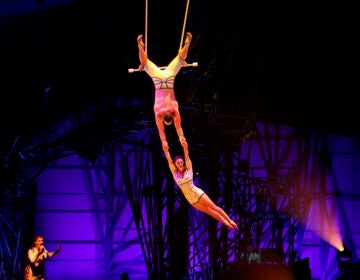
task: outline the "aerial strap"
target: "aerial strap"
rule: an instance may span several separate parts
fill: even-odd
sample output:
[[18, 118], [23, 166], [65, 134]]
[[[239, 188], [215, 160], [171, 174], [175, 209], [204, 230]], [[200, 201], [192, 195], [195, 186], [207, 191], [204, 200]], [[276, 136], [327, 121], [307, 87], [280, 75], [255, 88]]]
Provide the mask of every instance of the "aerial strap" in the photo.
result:
[[[148, 0], [145, 0], [145, 37], [144, 48], [145, 52], [147, 52], [148, 40]], [[188, 11], [190, 0], [187, 0], [186, 8], [185, 13], [181, 35], [179, 50], [179, 52], [182, 47], [184, 38], [186, 23], [187, 19]], [[131, 68], [127, 70], [130, 73], [141, 71], [139, 69], [135, 69]], [[191, 64], [187, 64], [186, 66], [198, 66], [198, 64], [199, 63], [195, 62]], [[165, 65], [164, 67], [160, 67], [160, 69], [163, 69], [167, 67]]]
[[[145, 43], [144, 41], [145, 47], [145, 52], [147, 52], [147, 48], [148, 30], [148, 0], [145, 0]], [[182, 47], [184, 38], [185, 31], [187, 18], [190, 0], [187, 0], [186, 8], [184, 18], [183, 25], [180, 42], [179, 51]]]
[[187, 0], [187, 3], [185, 13], [183, 25], [183, 29], [182, 30], [180, 43], [179, 50], [182, 48], [184, 36], [186, 24], [188, 12], [188, 9], [190, 0]]

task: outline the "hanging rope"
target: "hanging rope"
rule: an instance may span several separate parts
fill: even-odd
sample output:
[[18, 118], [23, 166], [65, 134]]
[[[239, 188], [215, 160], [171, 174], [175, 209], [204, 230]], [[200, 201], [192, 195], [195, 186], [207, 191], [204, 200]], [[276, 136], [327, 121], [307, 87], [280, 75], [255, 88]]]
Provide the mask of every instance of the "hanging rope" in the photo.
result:
[[[179, 50], [182, 48], [184, 37], [186, 25], [188, 13], [189, 6], [190, 0], [187, 0], [186, 8], [185, 10], [185, 14], [184, 18], [183, 25], [180, 42]], [[145, 52], [147, 52], [147, 48], [148, 28], [148, 0], [145, 0], [145, 44]]]
[[[145, 37], [144, 48], [145, 52], [147, 52], [148, 38], [148, 0], [145, 0]], [[187, 0], [186, 9], [185, 8], [185, 13], [181, 35], [179, 50], [179, 52], [182, 47], [184, 38], [186, 23], [187, 19], [188, 11], [190, 0]], [[140, 70], [131, 68], [127, 70], [129, 71], [127, 72], [131, 73], [139, 71]], [[195, 62], [191, 64], [186, 65], [189, 66], [193, 66], [195, 67], [199, 65], [197, 64], [199, 63]], [[167, 67], [165, 65], [164, 67], [160, 67], [160, 69], [163, 69]]]
[[185, 31], [186, 24], [188, 11], [189, 4], [190, 0], [187, 0], [187, 3], [185, 13], [184, 19], [183, 26], [182, 30], [180, 43], [179, 50], [182, 48], [184, 35]]

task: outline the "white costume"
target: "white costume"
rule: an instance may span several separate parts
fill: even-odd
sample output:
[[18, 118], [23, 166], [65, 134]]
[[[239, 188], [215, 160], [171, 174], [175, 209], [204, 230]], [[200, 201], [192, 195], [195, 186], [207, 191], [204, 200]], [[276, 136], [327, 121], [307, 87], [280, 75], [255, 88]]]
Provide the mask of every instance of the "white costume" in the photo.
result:
[[177, 172], [175, 173], [174, 178], [175, 181], [181, 190], [187, 200], [191, 205], [199, 202], [199, 201], [201, 197], [204, 193], [204, 191], [193, 184], [193, 177], [190, 171], [186, 170], [183, 177], [182, 175], [181, 177], [181, 173]]

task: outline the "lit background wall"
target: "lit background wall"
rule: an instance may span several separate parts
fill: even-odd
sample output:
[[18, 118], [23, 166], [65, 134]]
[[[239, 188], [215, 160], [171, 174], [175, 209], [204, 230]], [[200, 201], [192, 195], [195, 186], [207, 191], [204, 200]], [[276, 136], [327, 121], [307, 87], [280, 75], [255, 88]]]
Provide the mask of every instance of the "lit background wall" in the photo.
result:
[[[124, 272], [129, 273], [131, 279], [147, 279], [147, 271], [128, 198], [121, 182], [122, 175], [120, 171], [118, 149], [113, 147], [105, 161], [99, 156], [98, 160], [92, 164], [85, 159], [75, 155], [58, 161], [45, 169], [39, 178], [36, 203], [35, 230], [45, 236], [47, 247], [55, 249], [57, 243], [62, 243], [63, 251], [48, 263], [48, 273], [51, 279], [103, 279], [107, 250], [112, 250], [110, 273], [105, 279], [119, 279], [119, 275]], [[332, 135], [323, 136], [321, 144], [326, 145], [325, 164], [320, 167], [320, 162], [317, 158], [324, 146], [317, 146], [318, 142], [316, 138], [320, 134], [314, 133], [310, 136], [311, 147], [307, 148], [308, 158], [300, 152], [301, 147], [296, 140], [290, 144], [286, 139], [277, 149], [272, 146], [269, 150], [273, 152], [278, 149], [278, 153], [282, 155], [282, 165], [302, 169], [296, 176], [302, 174], [299, 183], [302, 190], [310, 198], [311, 204], [296, 234], [295, 247], [299, 258], [309, 258], [312, 279], [334, 279], [339, 274], [336, 259], [336, 249], [330, 243], [335, 239], [330, 236], [339, 236], [352, 251], [355, 263], [359, 250], [359, 244], [357, 216], [359, 175], [357, 171], [360, 165], [357, 138]], [[250, 167], [256, 167], [254, 178], [263, 178], [266, 174], [264, 167], [265, 161], [260, 152], [259, 144], [264, 138], [265, 130], [263, 124], [258, 124], [258, 135], [247, 143], [252, 142], [250, 156]], [[116, 212], [116, 223], [111, 232], [105, 232], [109, 211]], [[119, 201], [107, 201], [109, 188], [117, 191]], [[295, 130], [289, 127], [281, 127], [282, 136], [294, 136]], [[270, 126], [268, 132], [274, 136], [278, 133], [274, 126]], [[190, 207], [188, 215], [194, 215], [196, 211]], [[141, 176], [133, 169], [131, 176]], [[200, 213], [199, 219], [204, 218]]]

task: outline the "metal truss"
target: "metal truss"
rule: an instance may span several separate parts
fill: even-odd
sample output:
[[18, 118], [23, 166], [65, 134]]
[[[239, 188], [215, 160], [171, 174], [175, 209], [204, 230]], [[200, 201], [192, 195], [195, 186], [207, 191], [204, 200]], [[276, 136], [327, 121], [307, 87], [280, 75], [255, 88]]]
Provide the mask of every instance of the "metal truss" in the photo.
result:
[[[74, 153], [92, 160], [87, 147], [98, 148], [106, 143], [112, 143], [109, 152], [116, 150], [120, 153], [119, 168], [122, 175], [118, 187], [125, 189], [130, 204], [150, 279], [219, 279], [232, 262], [248, 262], [255, 252], [260, 254], [262, 249], [272, 249], [281, 253], [281, 258], [272, 260], [283, 263], [290, 262], [295, 251], [294, 244], [300, 223], [308, 211], [309, 199], [300, 188], [302, 175], [298, 166], [284, 165], [282, 160], [285, 156], [276, 150], [280, 140], [289, 143], [282, 143], [285, 147], [297, 139], [278, 134], [257, 133], [254, 116], [216, 116], [212, 110], [195, 110], [186, 107], [190, 112], [184, 121], [196, 174], [196, 183], [239, 224], [239, 230], [230, 232], [210, 218], [196, 211], [183, 199], [182, 195], [176, 188], [162, 154], [153, 123], [144, 118], [143, 110], [137, 109], [113, 111], [104, 120], [111, 120], [110, 125], [103, 127], [104, 117], [94, 114], [94, 110], [76, 113], [61, 129], [57, 128], [54, 132], [39, 136], [26, 146], [20, 143], [16, 153], [17, 157], [7, 162], [22, 168], [38, 166], [38, 171], [27, 178], [20, 178], [20, 185], [2, 183], [1, 230], [4, 241], [1, 246], [1, 261], [0, 274], [3, 278], [20, 273], [21, 263], [19, 255], [23, 232], [22, 220], [27, 218], [26, 209], [20, 207], [14, 211], [14, 206], [23, 205], [18, 202], [26, 200], [30, 208], [34, 191], [32, 187], [37, 177], [47, 165], [55, 160]], [[104, 185], [104, 192], [108, 194], [107, 237], [110, 237], [119, 214], [113, 211], [115, 207], [123, 197], [115, 190], [106, 191], [109, 186]], [[253, 145], [257, 145], [264, 162], [264, 166], [250, 166]], [[106, 253], [107, 263], [111, 263], [113, 254], [121, 252], [121, 248], [113, 248]], [[310, 145], [306, 141], [298, 140], [299, 154]], [[19, 177], [15, 176], [14, 182], [19, 182]], [[304, 157], [304, 162], [310, 161]]]
[[[269, 250], [279, 253], [280, 258], [271, 260], [278, 263], [289, 263], [295, 252], [294, 247], [294, 240], [301, 221], [307, 213], [310, 199], [299, 190], [296, 179], [289, 181], [288, 177], [297, 178], [294, 166], [281, 166], [280, 170], [285, 168], [288, 174], [285, 178], [278, 174], [275, 166], [261, 166], [262, 172], [258, 172], [259, 167], [253, 167], [249, 165], [252, 147], [255, 142], [263, 151], [264, 157], [268, 152], [264, 149], [273, 149], [272, 138], [263, 137], [257, 134], [254, 116], [222, 116], [218, 119], [212, 115], [211, 110], [202, 111], [197, 109], [195, 116], [191, 116], [191, 127], [195, 127], [202, 132], [202, 139], [200, 133], [191, 135], [197, 139], [190, 139], [199, 145], [193, 152], [199, 160], [195, 160], [194, 166], [201, 165], [199, 173], [203, 178], [199, 179], [201, 187], [207, 190], [211, 197], [235, 219], [239, 226], [239, 230], [233, 233], [226, 232], [223, 227], [218, 228], [206, 219], [199, 219], [196, 215], [192, 217], [190, 229], [189, 236], [196, 236], [195, 240], [199, 240], [209, 245], [206, 249], [197, 247], [197, 242], [190, 243], [190, 253], [189, 275], [192, 275], [192, 279], [218, 279], [233, 262], [249, 262], [256, 253], [259, 257], [261, 251]], [[201, 236], [201, 228], [206, 228]], [[288, 138], [289, 143], [295, 139]], [[276, 161], [282, 161], [279, 157]]]
[[[23, 261], [23, 244], [29, 243], [24, 238], [24, 232], [32, 232], [32, 224], [36, 191], [36, 181], [38, 177], [48, 166], [53, 164], [56, 160], [76, 154], [85, 158], [90, 161], [95, 160], [106, 144], [120, 139], [125, 143], [138, 143], [138, 139], [132, 139], [130, 135], [136, 135], [147, 130], [152, 124], [146, 116], [148, 110], [146, 105], [141, 104], [137, 107], [127, 106], [123, 99], [121, 103], [125, 103], [125, 107], [116, 108], [117, 101], [111, 98], [107, 102], [99, 103], [91, 106], [87, 106], [82, 110], [74, 112], [57, 121], [51, 119], [52, 125], [42, 132], [25, 137], [15, 136], [12, 143], [8, 144], [8, 149], [1, 156], [0, 174], [2, 174], [0, 184], [1, 189], [0, 198], [1, 202], [0, 221], [0, 229], [3, 241], [0, 246], [0, 279], [17, 279], [22, 275]], [[9, 135], [9, 140], [13, 136]]]

